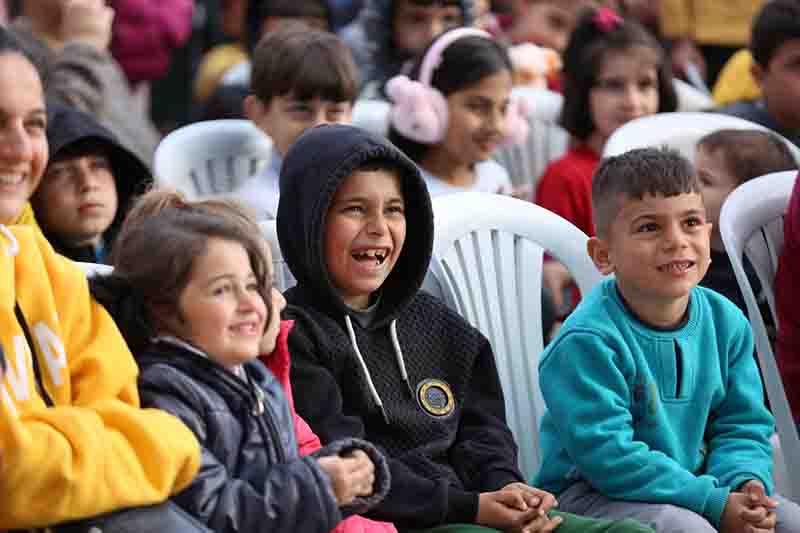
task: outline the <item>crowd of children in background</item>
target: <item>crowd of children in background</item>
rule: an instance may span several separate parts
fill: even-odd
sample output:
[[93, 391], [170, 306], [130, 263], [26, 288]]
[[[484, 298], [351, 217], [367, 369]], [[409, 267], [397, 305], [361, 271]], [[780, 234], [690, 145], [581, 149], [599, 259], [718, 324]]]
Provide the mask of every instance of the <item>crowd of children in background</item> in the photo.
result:
[[[393, 533], [491, 533], [800, 532], [800, 506], [777, 493], [773, 480], [773, 419], [765, 400], [745, 305], [719, 232], [720, 207], [736, 186], [769, 173], [796, 169], [800, 130], [800, 0], [731, 1], [723, 8], [708, 0], [196, 0], [6, 0], [0, 7], [0, 229], [3, 308], [0, 341], [0, 531], [53, 527], [57, 530]], [[545, 257], [542, 295], [565, 321], [540, 357], [540, 388], [548, 409], [540, 429], [543, 459], [538, 475], [525, 480], [516, 462], [519, 446], [509, 428], [492, 345], [475, 327], [421, 288], [432, 257], [434, 225], [431, 197], [465, 191], [520, 195], [506, 169], [492, 157], [499, 148], [525, 142], [535, 101], [514, 89], [523, 82], [561, 96], [560, 126], [570, 135], [569, 147], [538, 176], [525, 176], [530, 200], [570, 221], [589, 237], [587, 253], [605, 279], [589, 294], [579, 295], [564, 265]], [[246, 118], [273, 141], [267, 164], [224, 198], [189, 200], [180, 192], [154, 185], [153, 154], [161, 136], [148, 112], [173, 51], [188, 41], [211, 3], [220, 8], [227, 37], [195, 60], [188, 95], [196, 118]], [[676, 77], [709, 94], [707, 110], [748, 119], [753, 129], [721, 129], [700, 138], [690, 159], [663, 146], [601, 159], [609, 137], [632, 120], [680, 108]], [[800, 178], [786, 212], [784, 247], [775, 283], [778, 314], [776, 354], [790, 403], [800, 422], [800, 318], [791, 284], [800, 270]], [[297, 284], [283, 294], [275, 288], [272, 253], [257, 222], [275, 218], [280, 251]], [[363, 99], [386, 103], [385, 135], [352, 126], [354, 110]], [[87, 279], [74, 262], [107, 263], [114, 271]], [[752, 265], [744, 261], [751, 284], [761, 292]]]

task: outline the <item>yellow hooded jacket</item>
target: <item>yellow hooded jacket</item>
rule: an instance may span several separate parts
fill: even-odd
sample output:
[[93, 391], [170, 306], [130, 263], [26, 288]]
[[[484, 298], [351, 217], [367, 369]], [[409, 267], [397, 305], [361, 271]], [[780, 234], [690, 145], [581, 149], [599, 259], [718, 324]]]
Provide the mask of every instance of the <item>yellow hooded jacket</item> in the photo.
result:
[[[199, 446], [192, 432], [177, 419], [160, 410], [140, 409], [137, 388], [138, 369], [123, 339], [108, 313], [90, 297], [85, 276], [71, 261], [55, 253], [40, 232], [30, 227], [0, 225], [0, 340], [9, 366], [0, 384], [0, 530], [34, 528], [101, 514], [117, 509], [161, 502], [191, 482], [199, 466]], [[47, 407], [37, 383], [31, 351], [39, 366], [42, 385], [55, 406]], [[22, 328], [14, 313], [17, 302], [36, 347], [29, 347]]]

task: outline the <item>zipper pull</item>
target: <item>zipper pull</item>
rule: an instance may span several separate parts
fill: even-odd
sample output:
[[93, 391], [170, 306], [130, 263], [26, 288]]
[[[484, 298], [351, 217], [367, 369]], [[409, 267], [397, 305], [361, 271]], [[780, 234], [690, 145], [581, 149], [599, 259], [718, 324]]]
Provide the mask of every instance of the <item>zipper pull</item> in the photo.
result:
[[252, 413], [256, 416], [262, 416], [265, 410], [264, 403], [264, 392], [260, 387], [256, 385], [252, 385], [255, 395], [255, 405]]

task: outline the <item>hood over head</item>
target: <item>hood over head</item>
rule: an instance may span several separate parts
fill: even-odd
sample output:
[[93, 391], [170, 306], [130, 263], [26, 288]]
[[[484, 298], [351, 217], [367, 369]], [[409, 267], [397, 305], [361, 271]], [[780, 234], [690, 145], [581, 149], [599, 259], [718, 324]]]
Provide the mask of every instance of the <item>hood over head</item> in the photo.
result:
[[339, 185], [354, 171], [375, 160], [390, 160], [401, 169], [406, 221], [406, 239], [396, 264], [381, 288], [381, 297], [372, 327], [384, 325], [409, 303], [421, 286], [428, 268], [433, 246], [433, 215], [430, 198], [418, 167], [388, 140], [353, 126], [332, 124], [314, 127], [306, 131], [290, 148], [283, 162], [280, 178], [281, 191], [277, 219], [277, 232], [282, 254], [298, 283], [298, 289], [313, 292], [314, 304], [335, 316], [343, 316], [351, 310], [344, 303], [331, 282], [324, 255], [327, 212]]
[[[108, 157], [115, 180], [118, 199], [118, 209], [114, 220], [107, 233], [113, 236], [127, 213], [135, 196], [144, 192], [153, 182], [152, 173], [143, 161], [120, 143], [115, 135], [103, 126], [92, 116], [73, 107], [49, 100], [47, 104], [48, 122], [46, 134], [49, 146], [49, 164], [74, 150], [81, 154], [83, 145], [100, 147]], [[110, 244], [111, 240], [107, 234], [106, 241]]]

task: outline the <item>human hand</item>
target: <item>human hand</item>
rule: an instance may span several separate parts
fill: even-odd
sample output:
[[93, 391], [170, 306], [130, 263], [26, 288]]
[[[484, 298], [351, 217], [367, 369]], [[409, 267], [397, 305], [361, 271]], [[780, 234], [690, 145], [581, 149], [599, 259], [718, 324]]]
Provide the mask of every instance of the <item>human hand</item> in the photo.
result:
[[548, 289], [556, 312], [560, 314], [564, 307], [565, 303], [563, 295], [565, 290], [572, 282], [572, 277], [567, 269], [562, 264], [555, 260], [545, 260], [543, 264], [543, 286]]
[[761, 506], [754, 508], [750, 508], [750, 495], [740, 492], [730, 492], [725, 506], [720, 524], [720, 533], [770, 533], [774, 531], [775, 521], [775, 514]]
[[372, 494], [375, 477], [374, 472], [374, 464], [364, 451], [356, 450], [344, 456], [330, 456], [322, 457], [317, 460], [320, 467], [331, 478], [338, 506], [350, 505], [357, 496], [367, 496]]
[[758, 480], [750, 480], [740, 486], [740, 491], [747, 496], [747, 508], [743, 511], [742, 516], [743, 520], [751, 525], [758, 533], [762, 530], [769, 531], [773, 530], [776, 524], [776, 517], [774, 510], [779, 503], [766, 495], [766, 491], [762, 482]]
[[549, 510], [557, 505], [557, 501], [553, 495], [545, 491], [521, 482], [516, 482], [505, 485], [502, 490], [516, 492], [522, 496], [527, 508], [538, 508], [540, 516], [546, 514]]
[[542, 518], [537, 507], [529, 507], [524, 496], [519, 491], [509, 490], [501, 490], [492, 492], [480, 493], [478, 511], [475, 520], [477, 524], [491, 528], [507, 531], [533, 533], [547, 530], [527, 529], [528, 525], [537, 527], [542, 523], [547, 523], [547, 521], [537, 521], [538, 518]]
[[112, 7], [106, 5], [104, 0], [68, 0], [63, 9], [61, 28], [61, 36], [64, 42], [78, 42], [90, 45], [102, 51], [107, 50], [111, 40], [114, 11]]

